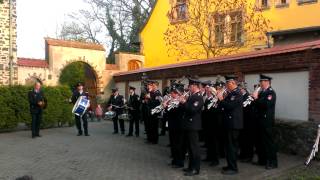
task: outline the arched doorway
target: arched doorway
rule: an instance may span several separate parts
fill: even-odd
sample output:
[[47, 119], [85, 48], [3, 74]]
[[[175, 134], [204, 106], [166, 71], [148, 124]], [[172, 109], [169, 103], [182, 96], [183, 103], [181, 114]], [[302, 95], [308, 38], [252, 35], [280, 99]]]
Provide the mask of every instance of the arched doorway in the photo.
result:
[[141, 65], [141, 61], [137, 60], [132, 60], [128, 61], [128, 71], [130, 71], [140, 69]]
[[84, 90], [88, 92], [91, 103], [90, 103], [92, 108], [94, 109], [96, 107], [97, 103], [97, 97], [98, 93], [97, 84], [97, 75], [95, 71], [89, 64], [79, 61], [75, 62], [73, 62], [64, 67], [61, 71], [59, 79], [60, 84], [68, 85], [72, 90], [73, 91], [74, 91], [76, 87], [75, 87], [78, 82], [80, 82], [84, 83]]

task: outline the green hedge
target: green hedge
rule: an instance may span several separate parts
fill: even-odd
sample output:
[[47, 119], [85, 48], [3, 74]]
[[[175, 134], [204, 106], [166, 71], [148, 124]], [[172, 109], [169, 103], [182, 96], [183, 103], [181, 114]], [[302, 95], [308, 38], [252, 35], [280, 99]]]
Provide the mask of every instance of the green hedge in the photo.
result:
[[[13, 129], [17, 127], [18, 123], [24, 123], [29, 127], [31, 123], [31, 118], [27, 94], [33, 88], [26, 86], [2, 86], [0, 89], [0, 129]], [[48, 101], [48, 105], [43, 114], [42, 128], [47, 128], [67, 125], [69, 126], [73, 125], [74, 121], [73, 116], [71, 112], [73, 106], [67, 101], [71, 96], [71, 92], [69, 87], [65, 86], [59, 86], [55, 87], [43, 87], [44, 93]]]

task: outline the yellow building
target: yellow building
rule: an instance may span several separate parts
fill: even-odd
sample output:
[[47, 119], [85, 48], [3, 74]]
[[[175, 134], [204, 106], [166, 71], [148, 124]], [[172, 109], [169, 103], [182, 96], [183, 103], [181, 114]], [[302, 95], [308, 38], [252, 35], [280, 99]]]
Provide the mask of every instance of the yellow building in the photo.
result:
[[[208, 57], [197, 47], [188, 45], [186, 51], [199, 52], [204, 55], [199, 58], [192, 58], [188, 56], [185, 56], [185, 52], [179, 54], [169, 53], [170, 47], [166, 44], [165, 35], [168, 29], [178, 24], [182, 26], [190, 21], [189, 16], [191, 5], [193, 0], [157, 0], [150, 17], [146, 23], [140, 34], [141, 42], [141, 54], [145, 56], [145, 67], [151, 67], [188, 61], [194, 59], [203, 59]], [[283, 33], [291, 33], [302, 32], [312, 30], [313, 36], [308, 39], [312, 40], [314, 36], [318, 37], [318, 32], [320, 24], [320, 3], [316, 0], [248, 0], [246, 12], [249, 12], [254, 5], [256, 7], [251, 12], [261, 13], [265, 19], [269, 20], [269, 25], [271, 28], [267, 29], [271, 36], [278, 35], [283, 35]], [[272, 40], [260, 39], [246, 47], [242, 47], [230, 53], [257, 50], [268, 47], [268, 45], [272, 44]], [[241, 42], [240, 45], [253, 35], [248, 35], [234, 36], [233, 40]], [[230, 42], [230, 38], [226, 40], [226, 35], [221, 39], [223, 48], [229, 48], [225, 42]], [[277, 39], [282, 39], [285, 37], [281, 36]]]

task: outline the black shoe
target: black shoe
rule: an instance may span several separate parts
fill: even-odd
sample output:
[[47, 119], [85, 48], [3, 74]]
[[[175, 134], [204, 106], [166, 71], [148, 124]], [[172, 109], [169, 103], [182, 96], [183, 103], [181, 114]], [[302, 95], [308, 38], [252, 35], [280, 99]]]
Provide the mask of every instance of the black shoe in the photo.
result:
[[139, 134], [136, 134], [136, 137], [139, 137]]
[[174, 164], [173, 163], [172, 168], [177, 169], [185, 167], [182, 165], [178, 165]]
[[121, 135], [124, 135], [125, 133], [126, 132], [121, 132]]
[[210, 158], [206, 158], [201, 161], [206, 162], [211, 162], [213, 160], [208, 159]]
[[252, 162], [253, 165], [262, 166], [266, 166], [268, 164], [265, 162], [261, 162], [257, 161], [259, 162]]
[[208, 165], [214, 167], [219, 165], [219, 162], [215, 161], [213, 162], [212, 162]]
[[89, 134], [85, 134], [85, 136], [91, 136]]
[[221, 173], [225, 175], [234, 175], [238, 173], [238, 171], [236, 170], [229, 169], [225, 170], [222, 170]]
[[118, 132], [114, 132], [111, 134], [118, 134]]
[[276, 169], [278, 167], [277, 163], [267, 162], [266, 167], [265, 165], [265, 169], [269, 170], [274, 169]]
[[38, 137], [43, 137], [40, 135], [35, 135]]
[[132, 137], [133, 135], [132, 134], [128, 134], [128, 135], [125, 136], [127, 137]]
[[192, 171], [192, 169], [190, 168], [183, 168], [183, 171], [186, 172]]
[[227, 171], [225, 170], [231, 169], [227, 166], [226, 166], [222, 168], [222, 171]]
[[192, 176], [199, 175], [199, 170], [191, 170], [193, 171], [189, 171], [184, 174], [186, 176]]
[[36, 138], [36, 136], [32, 135], [32, 139]]
[[78, 133], [77, 136], [82, 136], [82, 133]]
[[240, 162], [245, 163], [251, 163], [252, 162], [252, 158], [242, 158], [244, 159], [240, 159]]

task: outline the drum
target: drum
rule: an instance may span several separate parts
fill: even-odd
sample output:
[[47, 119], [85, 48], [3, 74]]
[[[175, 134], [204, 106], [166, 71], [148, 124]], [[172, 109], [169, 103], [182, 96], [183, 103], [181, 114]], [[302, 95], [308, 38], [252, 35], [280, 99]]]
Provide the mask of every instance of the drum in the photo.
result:
[[118, 119], [129, 120], [130, 119], [130, 115], [127, 113], [123, 113], [122, 115], [121, 113], [118, 117]]
[[88, 99], [84, 96], [80, 96], [74, 106], [72, 110], [72, 113], [78, 116], [82, 116], [85, 113], [87, 109], [90, 105], [90, 100]]
[[107, 111], [105, 114], [105, 118], [106, 120], [110, 120], [114, 118], [116, 115], [117, 114], [113, 111]]

